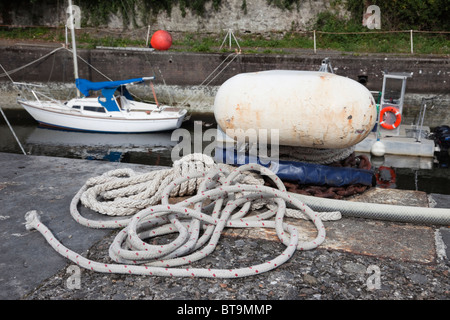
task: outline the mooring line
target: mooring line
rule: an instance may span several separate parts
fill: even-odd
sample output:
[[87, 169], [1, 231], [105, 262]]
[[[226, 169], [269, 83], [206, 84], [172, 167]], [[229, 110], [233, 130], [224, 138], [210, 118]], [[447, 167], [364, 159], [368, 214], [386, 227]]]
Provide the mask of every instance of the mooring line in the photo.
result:
[[[40, 220], [37, 211], [31, 211], [26, 214], [26, 229], [37, 229], [58, 253], [82, 267], [96, 272], [130, 274], [187, 277], [235, 278], [260, 274], [278, 267], [290, 259], [296, 250], [310, 250], [319, 246], [325, 239], [325, 228], [318, 214], [303, 203], [289, 194], [280, 179], [267, 168], [254, 164], [249, 164], [237, 168], [230, 172], [220, 167], [202, 172], [194, 172], [171, 181], [163, 190], [160, 204], [151, 206], [139, 211], [130, 218], [112, 218], [109, 223], [122, 228], [109, 248], [109, 254], [114, 263], [103, 263], [87, 259], [63, 245]], [[224, 269], [206, 268], [190, 268], [191, 264], [213, 253], [219, 242], [222, 232], [226, 228], [274, 228], [280, 240], [287, 248], [276, 257], [260, 264], [245, 267]], [[284, 222], [287, 205], [303, 212], [314, 224], [317, 230], [317, 236], [313, 240], [300, 242], [298, 231], [295, 227]], [[173, 190], [185, 182], [202, 177], [202, 181], [195, 195], [177, 204], [170, 204], [169, 199]], [[254, 171], [266, 176], [274, 182], [278, 189], [260, 185], [243, 184], [236, 182], [244, 171]], [[252, 202], [270, 198], [277, 206], [275, 210], [270, 209], [262, 214], [250, 214]], [[176, 239], [164, 245], [150, 245], [147, 240], [157, 236], [178, 233]], [[78, 203], [87, 186], [83, 186], [74, 198], [72, 204]], [[104, 221], [93, 222], [86, 219], [88, 226], [101, 228]]]

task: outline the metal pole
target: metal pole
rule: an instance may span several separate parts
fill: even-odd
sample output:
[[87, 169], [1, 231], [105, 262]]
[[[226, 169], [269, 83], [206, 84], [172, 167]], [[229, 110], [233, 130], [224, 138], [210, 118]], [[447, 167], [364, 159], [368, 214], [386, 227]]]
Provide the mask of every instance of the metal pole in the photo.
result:
[[18, 144], [20, 148], [24, 155], [28, 155], [27, 154], [21, 144], [13, 129], [8, 120], [1, 107], [0, 108], [0, 112], [5, 120], [14, 137]]
[[68, 48], [68, 28], [66, 24], [65, 29], [65, 47]]
[[411, 50], [411, 54], [413, 54], [413, 30], [410, 30], [410, 36]]
[[146, 47], [148, 47], [149, 43], [150, 28], [150, 25], [148, 25], [147, 33], [146, 42]]
[[239, 49], [240, 51], [241, 49], [241, 48], [238, 41], [233, 32], [232, 33], [233, 39], [234, 39]]
[[[74, 68], [74, 74], [75, 80], [79, 78], [78, 70], [77, 53], [76, 47], [75, 30], [75, 25], [73, 19], [74, 19], [73, 14], [72, 0], [68, 0], [69, 5], [70, 17], [70, 22], [68, 27], [69, 27], [71, 31], [72, 45], [73, 58]], [[77, 90], [77, 97], [80, 97], [80, 93], [78, 89]]]
[[[1, 107], [0, 108], [0, 112], [5, 120], [14, 137], [19, 145], [24, 155], [27, 155], [22, 146], [13, 129], [8, 120]], [[8, 73], [3, 66], [3, 65], [0, 64], [0, 66], [3, 71], [7, 76], [14, 85], [14, 82], [10, 75]]]
[[314, 49], [314, 53], [316, 53], [316, 32], [314, 29], [313, 34]]

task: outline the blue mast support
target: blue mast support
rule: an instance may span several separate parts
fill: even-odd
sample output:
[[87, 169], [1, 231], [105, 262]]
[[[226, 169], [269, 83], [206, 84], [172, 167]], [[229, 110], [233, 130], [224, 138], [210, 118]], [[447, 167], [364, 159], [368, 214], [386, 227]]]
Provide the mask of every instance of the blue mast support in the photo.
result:
[[107, 89], [105, 88], [101, 90], [103, 96], [98, 98], [99, 103], [109, 112], [120, 112], [120, 109], [115, 100], [114, 95], [116, 88], [111, 89]]

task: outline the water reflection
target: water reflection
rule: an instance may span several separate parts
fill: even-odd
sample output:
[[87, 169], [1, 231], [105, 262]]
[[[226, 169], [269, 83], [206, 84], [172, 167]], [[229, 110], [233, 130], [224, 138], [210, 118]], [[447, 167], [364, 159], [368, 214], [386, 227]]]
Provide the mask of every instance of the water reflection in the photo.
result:
[[129, 162], [130, 153], [141, 153], [150, 155], [153, 153], [170, 153], [170, 150], [175, 146], [177, 142], [171, 140], [172, 132], [166, 132], [135, 134], [113, 134], [89, 133], [58, 130], [40, 127], [34, 128], [26, 139], [26, 146], [28, 151], [32, 154], [56, 155], [64, 157], [94, 160], [102, 160], [114, 162]]
[[[172, 166], [171, 153], [178, 141], [172, 141], [172, 132], [165, 132], [141, 134], [112, 134], [73, 132], [38, 127], [34, 121], [12, 123], [15, 133], [28, 154], [69, 158], [120, 162], [162, 166]], [[377, 163], [375, 158], [371, 160], [374, 167], [387, 166], [394, 168], [396, 176], [396, 188], [410, 190], [417, 190], [432, 193], [450, 194], [450, 170], [421, 158], [411, 157], [404, 159], [385, 157], [382, 163]], [[21, 154], [20, 148], [6, 124], [0, 120], [0, 152], [5, 152]], [[194, 117], [189, 121], [184, 123], [182, 127], [193, 134], [195, 121], [202, 121], [204, 131], [216, 127], [213, 116], [201, 116]]]
[[[31, 155], [42, 155], [69, 158], [95, 160], [153, 165], [172, 166], [171, 152], [178, 141], [172, 141], [172, 132], [143, 133], [137, 134], [112, 134], [69, 131], [37, 126], [37, 122], [24, 120], [20, 111], [18, 116], [12, 113], [12, 127], [22, 145], [27, 153]], [[0, 152], [22, 153], [13, 135], [6, 124], [0, 121]], [[181, 127], [193, 133], [194, 123], [199, 121], [210, 128], [214, 122], [213, 115], [194, 114], [190, 121], [186, 121]]]

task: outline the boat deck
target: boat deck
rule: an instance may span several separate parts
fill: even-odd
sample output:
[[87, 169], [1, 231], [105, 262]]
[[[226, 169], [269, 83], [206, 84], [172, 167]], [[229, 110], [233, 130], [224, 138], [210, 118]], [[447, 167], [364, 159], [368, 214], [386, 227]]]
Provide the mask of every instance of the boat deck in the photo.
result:
[[[380, 141], [384, 144], [386, 151], [386, 155], [410, 156], [419, 157], [428, 157], [432, 158], [434, 156], [435, 148], [435, 144], [433, 140], [423, 138], [418, 141], [412, 134], [413, 130], [412, 126], [401, 126], [397, 136], [391, 136], [385, 133], [381, 135]], [[366, 139], [356, 145], [355, 151], [358, 152], [370, 153], [372, 146], [377, 140], [376, 132], [371, 132]], [[423, 127], [424, 132], [430, 131], [429, 127]]]

